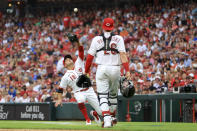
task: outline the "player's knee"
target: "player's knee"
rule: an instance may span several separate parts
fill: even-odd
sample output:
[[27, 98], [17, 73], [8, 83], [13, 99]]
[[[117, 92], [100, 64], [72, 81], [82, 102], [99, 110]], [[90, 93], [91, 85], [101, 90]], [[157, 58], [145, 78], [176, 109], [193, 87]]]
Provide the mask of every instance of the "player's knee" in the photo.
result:
[[109, 94], [107, 93], [98, 93], [98, 98], [100, 106], [105, 106], [105, 104], [109, 105], [109, 100], [108, 102]]
[[77, 99], [77, 103], [85, 103], [85, 99]]
[[85, 96], [79, 93], [75, 93], [75, 98], [78, 104], [79, 103], [84, 103], [86, 100]]
[[114, 93], [110, 93], [109, 96], [111, 98], [117, 98], [118, 94], [119, 93], [112, 92]]

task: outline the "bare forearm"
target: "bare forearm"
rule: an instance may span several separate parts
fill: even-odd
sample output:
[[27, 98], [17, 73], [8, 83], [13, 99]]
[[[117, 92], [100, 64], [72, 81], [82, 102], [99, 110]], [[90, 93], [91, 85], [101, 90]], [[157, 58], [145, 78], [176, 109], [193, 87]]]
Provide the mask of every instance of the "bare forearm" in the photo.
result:
[[124, 67], [127, 73], [128, 71], [129, 73], [129, 64], [128, 59], [125, 52], [120, 52], [120, 57], [122, 64]]
[[128, 62], [128, 59], [125, 52], [120, 52], [120, 58], [122, 63], [124, 63]]
[[62, 101], [62, 93], [58, 93], [58, 100], [61, 101]]
[[125, 74], [127, 79], [130, 79], [130, 75], [129, 64], [128, 59], [126, 53], [127, 52], [120, 52], [120, 58], [123, 66], [126, 72], [126, 74]]

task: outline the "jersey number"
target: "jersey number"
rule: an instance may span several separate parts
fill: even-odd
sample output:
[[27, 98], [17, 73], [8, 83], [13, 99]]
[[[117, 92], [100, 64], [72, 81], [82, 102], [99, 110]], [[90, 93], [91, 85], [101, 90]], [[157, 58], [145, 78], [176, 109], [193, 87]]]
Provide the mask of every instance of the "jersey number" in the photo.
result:
[[[114, 51], [107, 51], [105, 49], [104, 53], [105, 55], [109, 55], [110, 53], [111, 52], [111, 54], [116, 55], [118, 53]], [[112, 49], [116, 49], [116, 44], [114, 43], [112, 43], [110, 48]]]
[[73, 73], [71, 76], [70, 74], [70, 78], [72, 81], [76, 79], [76, 77]]

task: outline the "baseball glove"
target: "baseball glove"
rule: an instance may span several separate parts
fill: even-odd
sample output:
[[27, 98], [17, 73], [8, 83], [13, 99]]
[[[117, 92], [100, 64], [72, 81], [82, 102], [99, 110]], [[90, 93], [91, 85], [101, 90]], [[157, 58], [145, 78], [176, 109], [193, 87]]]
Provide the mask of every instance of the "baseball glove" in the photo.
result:
[[69, 41], [73, 43], [74, 42], [78, 42], [78, 40], [77, 35], [69, 33], [68, 32], [67, 36], [69, 40]]
[[92, 86], [92, 84], [90, 78], [84, 74], [79, 76], [77, 81], [76, 84], [78, 87], [85, 88], [90, 88], [88, 87]]

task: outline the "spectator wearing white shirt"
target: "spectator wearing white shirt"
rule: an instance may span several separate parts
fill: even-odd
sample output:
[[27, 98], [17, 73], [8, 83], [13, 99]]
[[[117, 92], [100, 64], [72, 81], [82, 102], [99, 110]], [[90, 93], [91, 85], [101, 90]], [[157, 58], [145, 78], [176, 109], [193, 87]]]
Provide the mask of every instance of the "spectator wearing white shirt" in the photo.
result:
[[56, 69], [58, 73], [60, 73], [58, 72], [64, 73], [64, 67], [63, 63], [64, 57], [62, 57], [58, 60]]
[[153, 66], [153, 69], [157, 71], [158, 70], [161, 68], [161, 64], [157, 61], [159, 60], [155, 60], [155, 62]]
[[153, 85], [156, 89], [157, 91], [157, 89], [160, 90], [158, 89], [160, 86], [160, 82], [161, 78], [158, 76], [156, 76], [155, 78], [155, 82], [154, 80]]
[[1, 96], [0, 97], [1, 99], [0, 98], [0, 103], [6, 103], [7, 101], [7, 97], [8, 93], [7, 92], [4, 92], [0, 93]]
[[142, 55], [147, 49], [146, 45], [142, 43], [144, 42], [140, 41], [139, 44], [141, 44], [137, 46], [137, 52]]
[[44, 89], [43, 92], [43, 94], [40, 100], [42, 102], [44, 102], [47, 97], [50, 97], [50, 95], [47, 91], [47, 89]]
[[[140, 60], [139, 58], [136, 65], [137, 69], [138, 68], [143, 70], [143, 65], [141, 61]], [[138, 67], [138, 66], [139, 66], [140, 67]]]
[[14, 24], [10, 19], [5, 25], [6, 29], [7, 28], [14, 26]]
[[17, 91], [16, 94], [16, 96], [14, 100], [15, 103], [22, 103], [23, 98], [21, 97], [23, 96], [21, 96], [19, 91]]
[[40, 92], [42, 87], [42, 80], [40, 79], [38, 79], [37, 82], [36, 81], [33, 87], [33, 91], [38, 92]]
[[191, 67], [192, 65], [192, 61], [190, 57], [188, 56], [190, 55], [186, 55], [186, 59], [184, 61], [184, 66], [187, 67]]
[[165, 13], [163, 15], [164, 18], [167, 19], [169, 15], [167, 11], [165, 11]]
[[137, 64], [137, 68], [136, 71], [140, 73], [143, 73], [143, 68], [139, 65], [141, 64]]
[[152, 72], [151, 75], [151, 77], [149, 78], [151, 82], [155, 80], [155, 72]]
[[134, 62], [137, 60], [134, 60], [134, 61], [130, 63], [129, 68], [132, 69], [136, 70], [137, 69], [137, 65], [135, 64], [138, 62]]
[[8, 103], [13, 103], [13, 99], [12, 96], [8, 95], [7, 94], [6, 101]]
[[5, 96], [4, 94], [0, 101], [0, 103], [10, 103], [11, 102], [12, 104], [13, 101], [12, 96], [8, 95], [5, 94]]
[[24, 93], [22, 99], [22, 103], [29, 103], [30, 101], [30, 99], [27, 93]]
[[178, 68], [181, 69], [185, 67], [184, 62], [183, 58], [182, 60], [181, 58], [180, 63], [179, 62], [175, 69], [176, 71]]
[[148, 46], [147, 51], [146, 49], [145, 55], [148, 57], [150, 57], [152, 53], [151, 46]]
[[32, 93], [32, 96], [30, 98], [30, 102], [39, 102], [39, 101], [37, 97], [37, 93], [33, 92], [35, 93]]
[[64, 29], [64, 25], [60, 23], [58, 27], [60, 31], [63, 31]]

